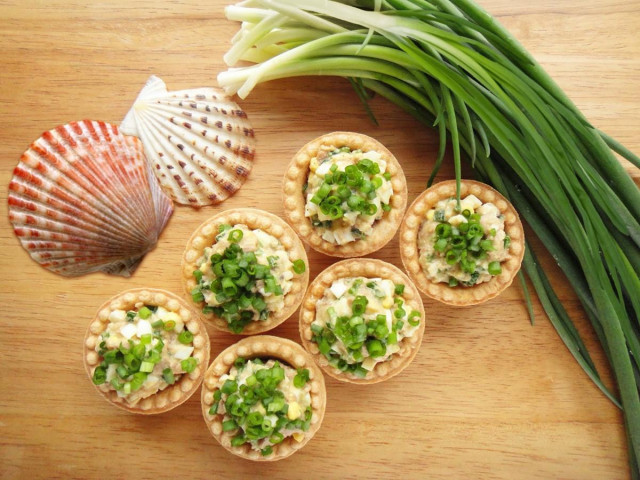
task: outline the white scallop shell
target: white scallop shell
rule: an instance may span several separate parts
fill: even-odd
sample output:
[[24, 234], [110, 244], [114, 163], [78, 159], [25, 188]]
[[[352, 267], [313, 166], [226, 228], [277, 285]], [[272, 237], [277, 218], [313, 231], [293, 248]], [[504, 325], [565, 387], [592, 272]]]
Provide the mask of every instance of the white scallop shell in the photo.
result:
[[9, 185], [9, 218], [22, 245], [36, 262], [51, 271], [67, 276], [76, 276], [97, 271], [128, 276], [135, 270], [145, 253], [152, 249], [173, 211], [172, 202], [160, 189], [144, 157], [143, 147], [137, 138], [123, 135], [115, 125], [93, 121], [82, 121], [60, 126], [43, 134], [22, 156]]
[[254, 132], [245, 113], [237, 104], [226, 98], [222, 91], [212, 88], [205, 88], [168, 92], [163, 81], [155, 76], [151, 76], [119, 128], [124, 133], [137, 136], [142, 140], [147, 158], [153, 165], [153, 170], [164, 190], [178, 203], [198, 207], [222, 202], [240, 188], [251, 171], [255, 149]]

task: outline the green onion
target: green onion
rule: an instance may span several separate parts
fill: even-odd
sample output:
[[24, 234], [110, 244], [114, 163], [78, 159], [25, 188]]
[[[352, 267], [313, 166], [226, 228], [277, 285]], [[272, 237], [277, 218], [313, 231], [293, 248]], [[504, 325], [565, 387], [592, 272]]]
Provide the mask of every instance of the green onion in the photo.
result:
[[234, 430], [238, 428], [237, 424], [232, 420], [227, 420], [222, 423], [222, 428], [224, 432], [226, 432]]
[[386, 355], [386, 347], [380, 340], [376, 339], [368, 340], [365, 345], [370, 356], [374, 358]]
[[92, 380], [95, 385], [100, 385], [106, 382], [106, 369], [102, 367], [98, 366], [94, 371], [93, 375]]
[[[243, 29], [225, 59], [231, 64], [242, 59], [260, 58], [262, 64], [222, 72], [217, 79], [226, 92], [245, 98], [258, 82], [295, 75], [316, 74], [345, 76], [358, 86], [360, 99], [367, 99], [367, 89], [394, 102], [425, 125], [438, 125], [443, 153], [450, 132], [456, 178], [459, 186], [462, 155], [466, 155], [479, 177], [491, 183], [513, 202], [555, 258], [578, 294], [599, 337], [616, 376], [628, 430], [632, 465], [640, 456], [640, 397], [637, 392], [640, 375], [640, 333], [633, 327], [640, 316], [640, 247], [640, 192], [615, 156], [615, 152], [634, 162], [638, 158], [613, 139], [593, 127], [540, 66], [508, 32], [471, 0], [390, 0], [374, 3], [377, 9], [362, 9], [346, 3], [321, 0], [257, 0], [235, 12], [237, 21], [246, 16]], [[587, 373], [610, 398], [585, 348], [574, 348], [580, 335], [566, 333], [573, 325], [559, 302], [549, 300], [553, 292], [533, 258], [528, 256], [523, 266], [532, 279], [548, 315], [553, 319], [560, 336]], [[292, 29], [299, 41], [279, 42]], [[278, 35], [269, 36], [272, 25], [277, 25]], [[254, 21], [268, 14], [269, 23]], [[459, 283], [451, 276], [450, 286]]]
[[190, 331], [185, 329], [178, 336], [178, 341], [183, 344], [189, 344], [193, 342], [193, 335]]
[[175, 328], [176, 324], [177, 323], [173, 320], [169, 320], [165, 322], [164, 323], [163, 329], [166, 331], [171, 331]]
[[149, 373], [152, 372], [155, 366], [154, 362], [147, 361], [142, 361], [139, 370], [141, 372]]
[[148, 319], [152, 314], [151, 310], [148, 307], [144, 306], [138, 310], [138, 316], [142, 319]]
[[501, 262], [495, 261], [488, 263], [488, 273], [493, 276], [498, 275], [502, 272], [502, 271], [500, 263]]
[[175, 382], [175, 378], [173, 373], [171, 369], [169, 368], [165, 368], [162, 373], [164, 381], [168, 384], [171, 385]]
[[140, 337], [140, 342], [142, 345], [146, 345], [151, 343], [152, 339], [152, 334], [145, 334]]
[[293, 262], [293, 269], [296, 274], [300, 274], [304, 273], [306, 269], [306, 265], [303, 259], [298, 259]]
[[244, 444], [246, 441], [245, 437], [242, 435], [238, 435], [234, 437], [233, 437], [231, 441], [231, 446], [236, 447], [238, 447]]
[[308, 382], [310, 378], [308, 369], [299, 369], [301, 368], [297, 369], [297, 373], [294, 378], [293, 382], [295, 387], [300, 389], [304, 387], [304, 385]]
[[236, 229], [230, 231], [227, 238], [228, 238], [229, 242], [234, 243], [238, 243], [242, 240], [243, 236], [243, 234], [242, 230]]
[[197, 365], [197, 361], [194, 357], [190, 357], [186, 359], [181, 361], [181, 367], [186, 373], [190, 373], [194, 371]]
[[319, 205], [325, 197], [329, 194], [331, 190], [331, 186], [327, 183], [323, 183], [317, 191], [310, 200], [311, 202]]
[[420, 312], [416, 310], [414, 310], [409, 314], [407, 322], [412, 326], [416, 326], [419, 325], [421, 316]]

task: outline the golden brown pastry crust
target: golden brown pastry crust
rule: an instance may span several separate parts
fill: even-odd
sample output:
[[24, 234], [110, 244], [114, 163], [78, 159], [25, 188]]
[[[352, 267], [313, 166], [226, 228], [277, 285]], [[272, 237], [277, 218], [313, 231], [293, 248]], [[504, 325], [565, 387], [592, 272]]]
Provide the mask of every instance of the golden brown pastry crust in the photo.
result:
[[[279, 337], [264, 335], [245, 338], [221, 352], [206, 372], [201, 395], [203, 416], [206, 424], [212, 434], [224, 448], [236, 455], [249, 460], [270, 462], [286, 458], [304, 446], [313, 436], [319, 428], [322, 422], [326, 406], [326, 391], [324, 379], [321, 371], [301, 346], [290, 340]], [[246, 444], [239, 447], [231, 447], [231, 440], [236, 432], [222, 432], [222, 423], [224, 415], [220, 414], [210, 415], [209, 411], [214, 401], [213, 396], [218, 387], [219, 378], [230, 370], [238, 356], [246, 359], [257, 358], [269, 358], [282, 361], [294, 368], [307, 368], [309, 371], [312, 414], [309, 430], [304, 433], [304, 438], [299, 442], [291, 437], [287, 437], [279, 444], [273, 446], [273, 454], [266, 456], [262, 456], [260, 451], [253, 450]]]
[[[356, 384], [371, 384], [381, 382], [398, 374], [409, 365], [419, 350], [425, 330], [425, 312], [420, 293], [411, 280], [396, 266], [380, 260], [364, 258], [366, 259], [352, 259], [340, 261], [321, 272], [311, 284], [303, 301], [300, 312], [300, 333], [303, 345], [326, 374], [338, 380]], [[360, 277], [389, 279], [398, 284], [404, 284], [405, 288], [402, 296], [409, 310], [418, 310], [421, 315], [421, 324], [413, 336], [402, 339], [400, 350], [391, 356], [388, 360], [378, 363], [372, 371], [364, 378], [359, 377], [351, 373], [343, 372], [329, 364], [325, 356], [320, 352], [316, 343], [312, 341], [311, 325], [315, 318], [316, 304], [336, 279], [347, 277]]]
[[151, 396], [141, 400], [135, 405], [129, 405], [124, 398], [118, 397], [117, 393], [105, 384], [95, 386], [99, 393], [112, 404], [129, 412], [148, 415], [166, 412], [185, 402], [197, 389], [201, 383], [209, 361], [210, 345], [206, 326], [189, 305], [180, 297], [166, 290], [150, 288], [141, 288], [124, 291], [105, 302], [99, 309], [94, 319], [88, 328], [85, 337], [83, 354], [85, 369], [91, 381], [93, 374], [93, 370], [100, 364], [99, 354], [94, 350], [99, 341], [100, 335], [107, 327], [109, 315], [112, 311], [120, 309], [129, 310], [136, 308], [136, 303], [142, 303], [148, 305], [161, 306], [170, 311], [177, 313], [183, 320], [186, 328], [193, 334], [194, 351], [192, 355], [198, 360], [198, 364], [193, 372], [184, 374], [173, 384]]
[[452, 287], [445, 283], [436, 283], [427, 278], [419, 263], [418, 234], [426, 213], [439, 201], [456, 195], [456, 180], [451, 180], [438, 183], [421, 193], [408, 209], [400, 230], [400, 248], [403, 265], [418, 288], [429, 297], [451, 306], [468, 306], [482, 303], [498, 295], [509, 286], [520, 268], [525, 249], [524, 231], [517, 212], [507, 199], [491, 187], [483, 183], [470, 180], [461, 180], [461, 198], [473, 194], [484, 203], [493, 203], [504, 216], [506, 233], [511, 239], [509, 250], [510, 258], [501, 263], [502, 272], [489, 281], [469, 287], [460, 286]]
[[[399, 163], [390, 151], [375, 139], [362, 134], [350, 132], [334, 132], [319, 137], [309, 142], [296, 153], [286, 170], [283, 182], [283, 196], [285, 213], [287, 220], [306, 243], [317, 251], [331, 256], [344, 258], [362, 256], [380, 249], [392, 239], [399, 227], [407, 204], [407, 188], [405, 176]], [[351, 149], [372, 150], [378, 152], [387, 163], [387, 170], [391, 175], [393, 193], [390, 204], [391, 210], [375, 223], [371, 234], [366, 237], [344, 245], [337, 245], [326, 241], [319, 235], [308, 217], [305, 217], [305, 197], [302, 186], [307, 182], [310, 160], [317, 156], [321, 148], [327, 146], [343, 147], [348, 145]]]
[[[283, 309], [277, 312], [272, 312], [267, 320], [250, 322], [240, 334], [249, 335], [265, 332], [279, 325], [295, 312], [301, 301], [309, 281], [309, 267], [308, 260], [304, 246], [290, 226], [280, 218], [268, 212], [262, 210], [249, 208], [237, 208], [224, 211], [212, 217], [199, 226], [188, 241], [182, 260], [182, 271], [183, 283], [187, 296], [191, 298], [190, 292], [197, 285], [192, 273], [198, 268], [196, 263], [202, 256], [206, 247], [213, 245], [219, 232], [218, 227], [223, 224], [243, 224], [252, 229], [260, 229], [277, 238], [287, 251], [292, 262], [297, 259], [303, 260], [306, 267], [305, 272], [301, 274], [293, 274], [291, 290], [285, 295], [285, 304]], [[230, 332], [227, 322], [212, 313], [200, 313], [212, 326], [221, 331]], [[206, 303], [200, 301], [195, 307], [201, 312]]]

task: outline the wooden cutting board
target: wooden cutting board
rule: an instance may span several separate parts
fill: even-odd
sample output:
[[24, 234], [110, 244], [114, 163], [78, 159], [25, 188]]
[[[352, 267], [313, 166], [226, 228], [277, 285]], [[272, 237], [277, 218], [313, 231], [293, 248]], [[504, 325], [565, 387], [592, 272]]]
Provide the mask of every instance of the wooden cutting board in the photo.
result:
[[[358, 387], [327, 379], [328, 405], [322, 429], [303, 450], [286, 460], [264, 466], [232, 457], [210, 436], [201, 417], [199, 393], [170, 413], [148, 418], [126, 414], [99, 398], [83, 369], [81, 352], [84, 333], [99, 304], [124, 289], [147, 286], [161, 287], [181, 294], [180, 261], [185, 242], [199, 223], [223, 209], [241, 206], [258, 207], [282, 215], [280, 185], [285, 166], [295, 151], [309, 139], [336, 129], [360, 131], [381, 140], [400, 159], [408, 179], [410, 201], [424, 188], [437, 148], [437, 137], [381, 98], [372, 104], [381, 126], [372, 125], [345, 80], [325, 78], [285, 80], [262, 85], [242, 104], [255, 127], [259, 147], [254, 169], [246, 185], [224, 205], [197, 210], [178, 207], [155, 250], [148, 255], [132, 279], [97, 274], [68, 280], [43, 270], [21, 249], [6, 219], [7, 185], [21, 152], [44, 131], [63, 123], [86, 118], [119, 123], [149, 75], [157, 74], [174, 90], [215, 84], [216, 74], [224, 69], [222, 57], [239, 25], [224, 19], [222, 0], [70, 1], [0, 0], [0, 206], [1, 210], [0, 257], [1, 287], [0, 349], [0, 478], [272, 478], [328, 478], [617, 479], [629, 477], [622, 414], [595, 388], [564, 347], [536, 301], [536, 326], [529, 324], [521, 287], [516, 283], [497, 299], [473, 308], [450, 308], [426, 299], [427, 327], [424, 343], [413, 364], [401, 375], [378, 386]], [[503, 22], [544, 65], [592, 122], [640, 153], [640, 4], [635, 0], [567, 0], [561, 1], [485, 0], [480, 3]], [[551, 271], [562, 300], [592, 346], [595, 342], [574, 295], [543, 253], [544, 265]], [[400, 265], [397, 238], [373, 256]], [[299, 341], [295, 315], [271, 333]], [[335, 260], [309, 251], [312, 278]], [[238, 338], [211, 331], [212, 356]], [[599, 349], [594, 356], [608, 384], [612, 382]], [[438, 179], [453, 178], [449, 161]]]

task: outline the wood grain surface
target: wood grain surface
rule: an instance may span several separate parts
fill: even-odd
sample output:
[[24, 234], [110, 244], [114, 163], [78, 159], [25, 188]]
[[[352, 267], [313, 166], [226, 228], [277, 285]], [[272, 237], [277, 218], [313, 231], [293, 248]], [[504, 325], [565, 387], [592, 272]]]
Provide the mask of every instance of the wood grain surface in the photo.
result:
[[[0, 0], [0, 303], [3, 307], [0, 329], [0, 478], [251, 478], [610, 479], [629, 478], [622, 414], [597, 390], [571, 357], [536, 303], [537, 323], [531, 327], [518, 282], [497, 299], [473, 308], [450, 308], [424, 298], [428, 323], [422, 348], [408, 370], [384, 384], [361, 388], [327, 378], [328, 404], [323, 426], [305, 448], [288, 459], [267, 466], [232, 457], [210, 435], [200, 414], [199, 393], [172, 412], [146, 419], [112, 407], [99, 396], [84, 372], [81, 355], [83, 335], [99, 304], [124, 289], [146, 286], [161, 287], [181, 294], [180, 261], [186, 241], [199, 224], [222, 209], [243, 206], [258, 207], [282, 215], [280, 185], [285, 166], [298, 148], [310, 139], [333, 130], [354, 130], [376, 137], [398, 157], [408, 178], [410, 202], [424, 187], [437, 150], [437, 137], [381, 98], [372, 102], [381, 126], [371, 125], [346, 80], [325, 78], [282, 80], [260, 86], [242, 103], [255, 128], [259, 147], [253, 172], [245, 186], [223, 205], [196, 210], [178, 207], [158, 244], [131, 279], [95, 274], [70, 280], [47, 272], [32, 261], [18, 243], [7, 220], [7, 185], [20, 155], [42, 132], [62, 123], [86, 118], [120, 123], [149, 74], [158, 74], [171, 90], [214, 85], [217, 73], [224, 69], [222, 56], [238, 26], [224, 18], [222, 0], [107, 0], [103, 1], [39, 0]], [[636, 0], [481, 0], [481, 4], [509, 28], [554, 77], [594, 124], [616, 137], [633, 150], [640, 153], [640, 3]], [[592, 346], [595, 342], [575, 295], [568, 289], [546, 255], [542, 256], [564, 303]], [[212, 358], [238, 338], [211, 330]], [[296, 315], [270, 333], [298, 341]], [[374, 256], [401, 266], [396, 239]], [[335, 260], [309, 251], [312, 278]], [[597, 347], [595, 356], [609, 385], [612, 381]], [[453, 178], [449, 161], [438, 178]], [[640, 175], [627, 164], [637, 182]]]

